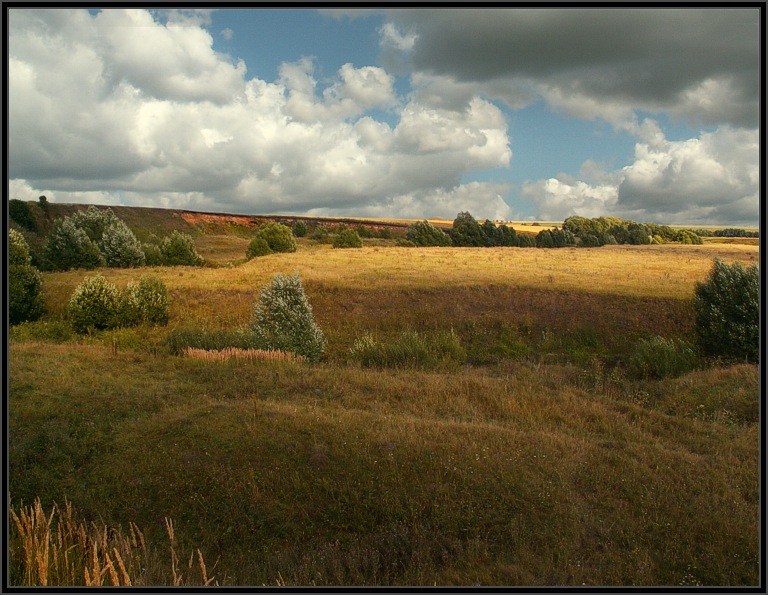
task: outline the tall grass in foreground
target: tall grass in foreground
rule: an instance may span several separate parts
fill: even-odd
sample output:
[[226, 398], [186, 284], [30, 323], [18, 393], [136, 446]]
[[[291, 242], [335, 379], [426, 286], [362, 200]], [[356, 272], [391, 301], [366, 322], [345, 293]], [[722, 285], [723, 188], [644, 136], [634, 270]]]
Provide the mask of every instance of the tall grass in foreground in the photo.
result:
[[[148, 546], [142, 532], [135, 523], [130, 523], [126, 533], [122, 527], [99, 526], [95, 523], [87, 524], [76, 517], [70, 502], [66, 502], [63, 509], [54, 504], [47, 514], [38, 497], [32, 506], [10, 507], [8, 513], [11, 521], [9, 583], [18, 586], [131, 586], [164, 584], [176, 586], [197, 584], [207, 586], [218, 583], [212, 575], [209, 579], [203, 555], [199, 549], [192, 553], [187, 564], [187, 577], [183, 573], [183, 567], [176, 551], [176, 542], [172, 519], [164, 518], [170, 545], [170, 570]], [[199, 571], [199, 580], [192, 577], [195, 565]]]
[[232, 348], [226, 348], [219, 350], [208, 350], [191, 348], [187, 348], [182, 351], [182, 355], [207, 361], [220, 361], [229, 359], [248, 360], [279, 361], [299, 361], [303, 359], [301, 356], [297, 356], [289, 352], [278, 350], [246, 349]]

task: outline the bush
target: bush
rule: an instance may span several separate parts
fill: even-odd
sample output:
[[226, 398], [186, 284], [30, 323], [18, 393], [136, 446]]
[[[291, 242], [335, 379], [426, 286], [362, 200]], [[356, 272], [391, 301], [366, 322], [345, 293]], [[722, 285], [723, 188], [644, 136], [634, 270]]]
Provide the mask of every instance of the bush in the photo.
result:
[[692, 346], [683, 340], [668, 339], [658, 336], [642, 339], [636, 344], [628, 362], [628, 370], [629, 374], [638, 378], [649, 379], [661, 379], [667, 377], [679, 376], [696, 368], [698, 363], [698, 358]]
[[246, 251], [246, 259], [249, 260], [253, 258], [268, 255], [273, 253], [264, 237], [255, 237], [250, 242]]
[[415, 223], [409, 226], [405, 237], [415, 245], [420, 246], [448, 246], [452, 245], [452, 241], [449, 235], [442, 230], [436, 227], [426, 220]]
[[330, 232], [325, 226], [321, 225], [317, 225], [310, 235], [310, 239], [317, 241], [321, 243], [329, 243], [332, 241], [330, 237]]
[[76, 227], [83, 230], [92, 241], [98, 244], [101, 240], [104, 233], [108, 227], [116, 223], [121, 222], [114, 214], [111, 209], [100, 209], [91, 204], [86, 210], [79, 211], [68, 217]]
[[23, 235], [18, 231], [10, 228], [8, 238], [8, 266], [21, 265], [29, 265], [31, 262], [29, 247]]
[[430, 334], [407, 331], [402, 333], [397, 337], [389, 341], [376, 340], [369, 332], [356, 339], [349, 353], [352, 360], [365, 367], [378, 366], [398, 368], [434, 368], [442, 365], [462, 363], [466, 360], [466, 353], [460, 343], [458, 335], [451, 329], [450, 331]]
[[99, 243], [99, 247], [107, 265], [111, 267], [126, 268], [142, 266], [147, 261], [141, 244], [130, 229], [123, 221], [118, 219], [105, 229]]
[[253, 339], [253, 348], [286, 351], [305, 357], [311, 361], [317, 361], [324, 352], [326, 342], [323, 333], [314, 322], [312, 310], [298, 275], [288, 276], [278, 273], [267, 287], [263, 287], [258, 301], [255, 305], [250, 329]]
[[517, 234], [516, 245], [520, 247], [536, 247], [536, 236], [529, 234], [525, 233]]
[[355, 229], [345, 228], [340, 231], [334, 238], [333, 243], [333, 248], [362, 248], [362, 240]]
[[119, 326], [122, 306], [120, 294], [114, 284], [110, 283], [101, 275], [96, 275], [92, 277], [88, 277], [76, 288], [67, 305], [67, 313], [74, 330], [79, 333], [89, 332], [93, 330], [112, 328]]
[[11, 328], [9, 334], [13, 340], [22, 341], [38, 341], [58, 343], [62, 343], [71, 340], [73, 336], [73, 330], [71, 325], [68, 321], [62, 320], [36, 320], [21, 323]]
[[272, 252], [296, 252], [296, 243], [290, 228], [282, 224], [274, 222], [268, 222], [259, 227], [256, 234], [256, 238], [261, 238], [265, 241]]
[[121, 326], [131, 326], [142, 323], [157, 325], [166, 325], [169, 317], [169, 306], [166, 285], [156, 276], [142, 276], [137, 284], [129, 283], [121, 295]]
[[42, 297], [42, 275], [38, 270], [30, 265], [10, 265], [8, 271], [8, 308], [9, 324], [13, 325], [21, 322], [38, 320], [45, 310], [44, 303]]
[[194, 241], [189, 234], [179, 232], [175, 230], [168, 236], [164, 237], [160, 245], [160, 249], [162, 264], [172, 266], [178, 265], [193, 266], [198, 266], [203, 264], [203, 260], [197, 252], [195, 246]]
[[8, 213], [11, 220], [12, 220], [20, 226], [31, 231], [35, 231], [37, 227], [35, 219], [27, 202], [16, 199], [12, 199], [8, 201]]
[[462, 212], [458, 214], [453, 223], [451, 231], [451, 238], [455, 246], [463, 246], [470, 247], [483, 246], [485, 242], [483, 231], [480, 225], [469, 212]]
[[67, 270], [79, 268], [86, 269], [91, 269], [103, 266], [104, 260], [96, 244], [89, 237], [84, 230], [76, 226], [72, 219], [67, 217], [56, 222], [46, 244], [46, 259], [55, 270]]
[[292, 232], [295, 237], [305, 237], [308, 231], [306, 223], [302, 220], [298, 220], [293, 224], [292, 228]]
[[737, 262], [730, 266], [717, 258], [707, 280], [696, 284], [694, 297], [695, 319], [695, 328], [702, 351], [707, 355], [737, 358], [753, 362], [758, 361], [760, 341], [759, 330], [760, 290], [759, 270], [756, 264], [746, 267]]
[[161, 266], [163, 263], [163, 257], [161, 249], [157, 244], [149, 243], [142, 243], [142, 250], [145, 256], [145, 264], [148, 266]]

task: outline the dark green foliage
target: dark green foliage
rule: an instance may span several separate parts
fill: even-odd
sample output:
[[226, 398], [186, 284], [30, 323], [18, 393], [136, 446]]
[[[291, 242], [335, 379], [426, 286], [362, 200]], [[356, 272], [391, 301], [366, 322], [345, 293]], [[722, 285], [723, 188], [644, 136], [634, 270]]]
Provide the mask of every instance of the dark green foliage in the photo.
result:
[[543, 230], [537, 234], [536, 239], [536, 247], [541, 248], [550, 248], [554, 247], [554, 242], [552, 234], [550, 230]]
[[741, 263], [727, 264], [716, 258], [713, 268], [706, 281], [697, 283], [693, 302], [695, 310], [695, 327], [701, 348], [706, 355], [721, 356], [758, 361], [760, 341], [759, 331], [760, 293], [759, 269], [756, 264], [745, 268]]
[[31, 231], [35, 231], [37, 227], [35, 219], [28, 203], [17, 199], [12, 199], [8, 201], [8, 213], [11, 219], [20, 226]]
[[46, 196], [42, 195], [38, 197], [38, 204], [39, 206], [46, 216], [48, 216], [49, 212], [49, 204]]
[[329, 230], [324, 225], [318, 224], [315, 228], [310, 235], [310, 239], [317, 241], [321, 243], [330, 243], [332, 240]]
[[67, 270], [79, 268], [86, 269], [92, 269], [104, 265], [104, 260], [95, 242], [89, 238], [84, 230], [76, 226], [72, 218], [65, 218], [56, 221], [47, 243], [45, 257], [54, 270]]
[[679, 242], [685, 244], [703, 244], [703, 241], [700, 236], [696, 233], [690, 230], [683, 229], [676, 232], [673, 237], [673, 241]]
[[211, 329], [202, 329], [194, 327], [172, 329], [167, 338], [166, 343], [173, 355], [181, 355], [186, 348], [209, 350], [222, 350], [228, 348], [249, 349], [254, 348], [251, 333], [245, 330]]
[[174, 230], [171, 235], [164, 238], [161, 243], [160, 248], [162, 264], [172, 266], [177, 265], [198, 266], [203, 264], [203, 259], [199, 255], [196, 250], [193, 238], [188, 234]]
[[20, 232], [11, 229], [9, 233], [8, 264], [8, 309], [9, 323], [13, 325], [26, 321], [34, 321], [44, 313], [44, 304], [42, 298], [42, 277], [39, 271], [30, 264], [31, 260], [26, 242]]
[[582, 247], [598, 247], [604, 245], [604, 244], [599, 236], [593, 233], [586, 233], [580, 237]]
[[333, 240], [333, 248], [362, 248], [362, 241], [356, 230], [350, 228], [346, 228], [337, 233]]
[[659, 379], [678, 376], [693, 370], [698, 366], [698, 358], [692, 346], [684, 340], [678, 340], [655, 336], [637, 342], [628, 361], [627, 370], [630, 375], [636, 378], [649, 379]]
[[293, 235], [296, 237], [304, 237], [307, 235], [308, 231], [306, 223], [302, 220], [298, 220], [293, 224], [292, 229]]
[[426, 220], [422, 220], [410, 225], [406, 233], [406, 239], [418, 246], [450, 246], [452, 243], [450, 236], [440, 229], [436, 227]]
[[250, 241], [246, 253], [246, 258], [249, 260], [256, 257], [268, 255], [273, 253], [267, 241], [262, 237], [257, 236]]
[[497, 226], [493, 221], [486, 219], [480, 226], [482, 234], [483, 240], [483, 246], [489, 247], [493, 247], [498, 245], [497, 230]]
[[125, 268], [136, 267], [144, 265], [146, 260], [141, 244], [130, 229], [122, 220], [117, 220], [107, 226], [103, 233], [98, 245], [108, 267]]
[[141, 245], [145, 256], [145, 264], [148, 266], [161, 266], [163, 263], [162, 251], [158, 245], [154, 243], [145, 243]]
[[147, 275], [140, 278], [138, 284], [130, 283], [120, 295], [120, 326], [132, 326], [143, 323], [153, 325], [167, 325], [169, 314], [169, 306], [166, 286], [158, 277]]
[[443, 366], [460, 364], [466, 362], [466, 353], [461, 345], [458, 335], [451, 329], [449, 332], [421, 333], [407, 330], [391, 340], [380, 340], [368, 333], [356, 339], [349, 353], [352, 360], [365, 367], [422, 368], [432, 369]]
[[517, 246], [526, 248], [529, 247], [536, 247], [536, 237], [532, 234], [525, 233], [517, 234], [516, 242]]
[[274, 222], [269, 222], [260, 226], [257, 231], [256, 236], [265, 240], [271, 251], [276, 252], [296, 252], [296, 243], [290, 228], [282, 224]]
[[496, 241], [498, 246], [505, 246], [510, 247], [518, 245], [517, 234], [513, 227], [503, 224], [498, 226], [496, 232]]
[[460, 212], [454, 220], [450, 235], [454, 245], [464, 247], [476, 247], [485, 245], [485, 238], [482, 229], [480, 225], [469, 212]]
[[112, 209], [100, 209], [91, 204], [86, 210], [77, 212], [69, 217], [76, 227], [83, 230], [92, 241], [98, 244], [101, 240], [104, 233], [108, 227], [121, 221], [114, 215]]
[[279, 274], [273, 278], [271, 283], [262, 289], [259, 299], [254, 308], [254, 312], [250, 328], [254, 347], [259, 349], [287, 351], [305, 357], [312, 362], [318, 360], [324, 352], [326, 340], [323, 333], [315, 323], [310, 305], [298, 275], [290, 276]]

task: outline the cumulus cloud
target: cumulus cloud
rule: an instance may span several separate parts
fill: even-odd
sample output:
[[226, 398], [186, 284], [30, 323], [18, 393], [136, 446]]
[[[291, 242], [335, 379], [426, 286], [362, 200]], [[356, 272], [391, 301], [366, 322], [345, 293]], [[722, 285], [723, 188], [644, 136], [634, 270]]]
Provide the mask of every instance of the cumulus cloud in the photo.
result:
[[635, 110], [668, 113], [700, 123], [755, 127], [759, 117], [759, 8], [696, 9], [554, 8], [505, 8], [499, 9], [405, 9], [390, 12], [391, 31], [408, 30], [415, 40], [409, 50], [409, 61], [416, 72], [447, 77], [458, 83], [473, 83], [483, 88], [491, 84], [518, 85], [522, 80], [538, 87], [539, 93], [556, 107], [578, 117], [607, 117], [617, 120]]
[[[452, 216], [469, 205], [481, 216], [507, 213], [503, 186], [480, 183], [462, 184], [463, 177], [474, 170], [507, 166], [511, 155], [504, 116], [492, 102], [472, 95], [446, 109], [414, 97], [396, 97], [393, 76], [380, 67], [344, 64], [322, 90], [314, 78], [312, 58], [282, 65], [277, 81], [247, 78], [245, 65], [213, 50], [213, 39], [201, 24], [207, 14], [165, 14], [163, 19], [147, 11], [110, 9], [93, 15], [81, 10], [12, 10], [9, 25], [9, 170], [13, 191], [24, 197], [44, 193], [53, 201], [148, 205], [246, 212], [373, 212], [386, 207], [388, 216]], [[389, 110], [397, 119], [392, 125], [376, 118], [378, 110]]]
[[759, 132], [723, 126], [710, 133], [702, 133], [699, 137], [682, 141], [667, 141], [655, 122], [646, 120], [637, 130], [642, 140], [636, 144], [633, 163], [619, 170], [607, 173], [593, 162], [585, 162], [578, 178], [561, 175], [555, 178], [530, 182], [524, 185], [522, 194], [538, 206], [542, 218], [558, 220], [573, 215], [592, 217], [609, 214], [644, 221], [706, 223], [713, 220], [725, 224], [753, 225], [759, 209]]

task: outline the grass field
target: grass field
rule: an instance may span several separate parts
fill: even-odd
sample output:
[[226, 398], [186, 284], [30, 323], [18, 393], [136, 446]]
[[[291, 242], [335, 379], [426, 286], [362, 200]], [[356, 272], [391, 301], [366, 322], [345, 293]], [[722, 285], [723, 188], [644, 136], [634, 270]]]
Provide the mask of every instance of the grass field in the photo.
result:
[[[637, 339], [653, 335], [693, 339], [693, 287], [709, 273], [714, 257], [752, 264], [758, 257], [757, 245], [708, 242], [702, 245], [610, 246], [595, 249], [403, 248], [367, 240], [363, 249], [342, 250], [300, 239], [298, 252], [243, 261], [248, 236], [218, 228], [196, 236], [199, 251], [214, 266], [154, 268], [170, 290], [169, 326], [107, 331], [79, 338], [66, 331], [64, 304], [87, 271], [44, 274], [45, 319], [12, 329], [9, 356], [9, 492], [15, 509], [39, 499], [45, 511], [68, 500], [83, 519], [127, 531], [135, 522], [151, 546], [144, 565], [131, 566], [133, 584], [174, 584], [178, 568], [172, 565], [166, 518], [172, 519], [182, 566], [198, 547], [208, 569], [205, 581], [194, 563], [184, 584], [259, 585], [757, 585], [759, 578], [759, 366], [710, 363], [678, 378], [639, 380], [627, 375], [623, 364]], [[328, 337], [328, 356], [319, 363], [250, 359], [208, 360], [170, 355], [164, 341], [172, 329], [194, 327], [235, 329], [248, 323], [258, 291], [276, 272], [300, 273], [318, 323]], [[431, 367], [360, 367], [349, 356], [354, 340], [368, 331], [385, 342], [413, 330], [428, 338], [453, 328], [467, 357]], [[11, 579], [23, 584], [23, 541], [11, 535]], [[120, 286], [136, 278], [143, 270], [99, 270]]]

